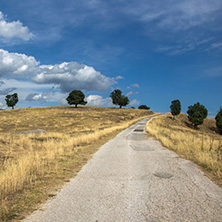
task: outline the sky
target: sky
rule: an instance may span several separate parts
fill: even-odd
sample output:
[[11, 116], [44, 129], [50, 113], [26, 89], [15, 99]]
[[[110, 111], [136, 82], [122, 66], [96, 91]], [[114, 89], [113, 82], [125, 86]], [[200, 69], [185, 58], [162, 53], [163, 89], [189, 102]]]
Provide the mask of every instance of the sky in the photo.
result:
[[128, 107], [143, 105], [147, 105], [155, 112], [169, 112], [171, 101], [177, 99], [181, 100], [182, 112], [186, 113], [187, 107], [197, 102], [203, 104], [208, 110], [209, 117], [214, 118], [222, 103], [222, 0], [139, 0], [60, 0], [0, 0], [0, 108], [7, 109], [4, 97], [8, 94], [18, 93], [19, 101], [15, 108], [67, 105], [66, 99], [71, 90], [80, 90], [84, 92], [88, 106], [114, 107], [109, 96], [114, 89], [120, 89], [130, 100]]

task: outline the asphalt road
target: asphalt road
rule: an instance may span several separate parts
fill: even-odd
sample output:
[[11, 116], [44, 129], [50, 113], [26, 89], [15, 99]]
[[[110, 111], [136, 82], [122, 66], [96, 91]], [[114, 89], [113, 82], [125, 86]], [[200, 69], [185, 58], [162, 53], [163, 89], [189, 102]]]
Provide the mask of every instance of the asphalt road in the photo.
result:
[[83, 168], [75, 178], [71, 179], [58, 194], [57, 197], [47, 202], [42, 209], [35, 212], [24, 221], [27, 222], [73, 222], [77, 221], [86, 222], [99, 222], [110, 221], [115, 222], [168, 221], [179, 221], [183, 222], [190, 221], [208, 221], [217, 222], [222, 221], [222, 189], [217, 186], [212, 182], [193, 164], [189, 161], [179, 158], [177, 154], [165, 148], [157, 141], [151, 138], [146, 137], [144, 128], [148, 119], [139, 122], [133, 126], [120, 133], [117, 137], [105, 144]]

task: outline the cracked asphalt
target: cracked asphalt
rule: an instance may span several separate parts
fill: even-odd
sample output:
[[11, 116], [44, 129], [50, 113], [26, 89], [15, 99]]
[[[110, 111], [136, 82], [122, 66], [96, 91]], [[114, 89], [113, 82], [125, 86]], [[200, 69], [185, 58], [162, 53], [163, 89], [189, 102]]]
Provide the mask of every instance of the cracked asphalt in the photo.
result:
[[82, 169], [77, 176], [72, 179], [63, 188], [54, 199], [49, 200], [42, 208], [34, 213], [24, 220], [26, 222], [73, 222], [77, 221], [84, 222], [101, 222], [106, 221], [119, 222], [164, 221], [190, 221], [202, 221], [222, 222], [222, 189], [209, 180], [194, 164], [187, 160], [179, 158], [177, 154], [163, 147], [159, 142], [154, 139], [147, 137], [145, 133], [145, 126], [148, 119], [144, 119], [122, 132], [116, 137], [105, 144]]

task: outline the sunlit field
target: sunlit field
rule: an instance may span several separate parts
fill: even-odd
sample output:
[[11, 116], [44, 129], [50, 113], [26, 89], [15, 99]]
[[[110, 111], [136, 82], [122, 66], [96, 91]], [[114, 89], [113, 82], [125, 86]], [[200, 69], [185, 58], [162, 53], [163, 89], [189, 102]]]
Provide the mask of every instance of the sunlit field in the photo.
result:
[[205, 119], [204, 124], [198, 127], [198, 129], [194, 129], [188, 119], [187, 115], [183, 114], [176, 116], [176, 120], [172, 120], [172, 114], [167, 114], [162, 116], [156, 117], [149, 121], [146, 127], [147, 132], [151, 135], [160, 140], [164, 146], [169, 148], [177, 152], [180, 156], [193, 161], [203, 168], [208, 176], [220, 185], [222, 185], [222, 136], [217, 132], [216, 124], [214, 119]]
[[[34, 108], [20, 109], [0, 111], [0, 214], [0, 221], [17, 220], [21, 219], [25, 215], [24, 211], [28, 212], [33, 209], [32, 205], [42, 201], [42, 199], [46, 199], [47, 192], [52, 189], [56, 183], [61, 183], [75, 175], [98, 148], [117, 133], [139, 120], [153, 114], [153, 111], [129, 109], [102, 108], [84, 107], [75, 108], [71, 107], [51, 107], [49, 108]], [[33, 130], [42, 128], [47, 133], [38, 135], [30, 134], [26, 134], [16, 135], [22, 131]]]

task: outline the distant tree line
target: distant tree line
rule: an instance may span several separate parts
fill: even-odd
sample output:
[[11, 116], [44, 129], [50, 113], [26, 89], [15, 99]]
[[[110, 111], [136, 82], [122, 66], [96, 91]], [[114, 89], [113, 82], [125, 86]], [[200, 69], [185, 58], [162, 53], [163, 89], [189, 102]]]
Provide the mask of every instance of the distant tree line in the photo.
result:
[[[197, 126], [203, 124], [204, 120], [207, 116], [209, 111], [205, 108], [206, 107], [198, 102], [196, 104], [189, 106], [187, 112], [189, 121], [193, 124], [194, 128], [197, 128]], [[77, 106], [78, 105], [86, 105], [88, 101], [85, 101], [85, 96], [83, 92], [79, 90], [73, 90], [73, 91], [69, 93], [68, 97], [66, 99], [69, 105], [75, 105], [76, 108]], [[119, 105], [119, 108], [123, 108], [121, 107], [126, 106], [130, 103], [130, 101], [127, 96], [123, 95], [121, 90], [119, 89], [115, 89], [110, 95], [111, 98], [114, 105]], [[173, 120], [175, 120], [176, 116], [180, 114], [181, 110], [181, 104], [180, 100], [177, 99], [172, 101], [170, 107], [171, 114], [173, 115]], [[5, 100], [8, 107], [12, 107], [13, 110], [15, 106], [19, 100], [17, 95], [19, 94], [15, 93], [10, 95], [6, 95], [6, 96]], [[215, 118], [216, 122], [216, 125], [221, 135], [222, 133], [222, 107], [220, 107], [220, 109], [217, 114]], [[151, 108], [145, 105], [140, 105], [137, 109], [143, 109], [148, 110]]]

